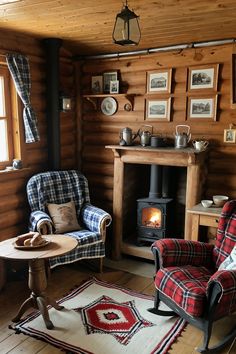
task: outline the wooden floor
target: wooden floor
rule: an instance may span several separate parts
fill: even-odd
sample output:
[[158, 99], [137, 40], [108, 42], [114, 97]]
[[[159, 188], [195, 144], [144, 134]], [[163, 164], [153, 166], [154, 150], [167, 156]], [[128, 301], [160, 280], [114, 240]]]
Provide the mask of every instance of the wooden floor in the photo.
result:
[[[41, 341], [22, 334], [15, 334], [13, 330], [7, 328], [22, 302], [29, 294], [26, 277], [21, 277], [21, 279], [9, 280], [0, 294], [0, 354], [10, 353], [13, 354], [61, 354], [62, 352], [58, 349]], [[95, 275], [98, 279], [121, 285], [136, 291], [151, 295], [155, 293], [152, 279], [132, 274], [127, 272], [105, 268], [103, 274], [99, 274], [88, 268], [88, 265], [78, 262], [76, 264], [68, 266], [56, 268], [52, 273], [49, 280], [48, 289], [48, 294], [56, 299], [60, 298], [76, 285], [79, 285], [82, 281], [90, 278]], [[188, 325], [182, 335], [169, 351], [170, 354], [187, 354], [196, 353], [195, 348], [202, 343], [202, 332]], [[235, 343], [219, 353], [230, 354], [236, 353], [236, 345]], [[220, 334], [227, 326], [227, 324], [218, 322], [216, 330]], [[213, 342], [216, 340], [216, 336], [213, 336]]]

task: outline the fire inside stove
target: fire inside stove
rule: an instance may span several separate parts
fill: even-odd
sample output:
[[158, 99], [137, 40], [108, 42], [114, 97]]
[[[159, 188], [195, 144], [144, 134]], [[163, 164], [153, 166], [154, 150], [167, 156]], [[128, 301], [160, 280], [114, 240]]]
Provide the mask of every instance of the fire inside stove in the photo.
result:
[[149, 207], [147, 208], [143, 208], [142, 211], [142, 218], [141, 216], [142, 224], [143, 226], [153, 228], [158, 228], [162, 227], [161, 222], [162, 219], [161, 210], [160, 210], [156, 208]]

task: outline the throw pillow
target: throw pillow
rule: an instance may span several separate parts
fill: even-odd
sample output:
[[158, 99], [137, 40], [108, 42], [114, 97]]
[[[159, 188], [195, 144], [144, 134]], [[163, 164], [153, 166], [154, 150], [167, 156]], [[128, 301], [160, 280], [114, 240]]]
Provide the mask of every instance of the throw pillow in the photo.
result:
[[77, 231], [81, 229], [81, 228], [78, 222], [76, 214], [75, 203], [72, 201], [67, 203], [61, 204], [55, 204], [51, 203], [47, 204], [47, 206], [49, 213], [54, 225], [56, 234], [57, 233], [63, 233], [71, 231]]
[[218, 269], [219, 270], [235, 270], [236, 268], [236, 247], [235, 245], [229, 256], [223, 261]]

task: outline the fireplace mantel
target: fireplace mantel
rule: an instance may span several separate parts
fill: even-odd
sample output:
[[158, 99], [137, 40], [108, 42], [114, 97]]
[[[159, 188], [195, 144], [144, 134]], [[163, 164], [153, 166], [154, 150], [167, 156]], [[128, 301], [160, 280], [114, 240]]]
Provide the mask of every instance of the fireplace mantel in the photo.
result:
[[[124, 180], [124, 164], [153, 164], [169, 166], [187, 167], [186, 198], [186, 210], [192, 207], [200, 201], [202, 189], [203, 181], [201, 177], [201, 171], [205, 163], [207, 152], [198, 152], [191, 148], [178, 149], [170, 147], [156, 148], [153, 147], [131, 146], [109, 145], [105, 147], [111, 149], [114, 154], [114, 171], [113, 204], [113, 235], [114, 239], [113, 246], [113, 258], [118, 260], [121, 256], [121, 253], [129, 254], [135, 256], [152, 259], [152, 256], [150, 250], [142, 251], [139, 247], [127, 245], [123, 242], [123, 237], [122, 233], [123, 227], [123, 202]], [[185, 211], [185, 239], [190, 239], [191, 235], [191, 221], [188, 214]]]

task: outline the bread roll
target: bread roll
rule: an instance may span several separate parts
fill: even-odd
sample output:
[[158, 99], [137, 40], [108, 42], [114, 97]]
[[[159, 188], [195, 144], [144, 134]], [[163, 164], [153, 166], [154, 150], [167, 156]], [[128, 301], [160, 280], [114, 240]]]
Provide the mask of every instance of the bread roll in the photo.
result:
[[24, 241], [28, 239], [32, 239], [35, 235], [39, 235], [39, 233], [37, 232], [29, 232], [18, 236], [16, 240], [16, 244], [19, 246], [24, 246]]
[[24, 241], [24, 246], [31, 246], [31, 239], [29, 238], [25, 240]]
[[37, 246], [43, 244], [45, 241], [39, 233], [34, 236], [33, 237], [30, 241], [31, 241], [31, 246]]

